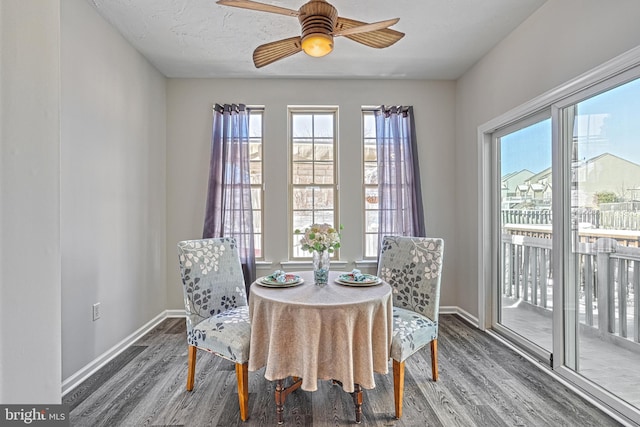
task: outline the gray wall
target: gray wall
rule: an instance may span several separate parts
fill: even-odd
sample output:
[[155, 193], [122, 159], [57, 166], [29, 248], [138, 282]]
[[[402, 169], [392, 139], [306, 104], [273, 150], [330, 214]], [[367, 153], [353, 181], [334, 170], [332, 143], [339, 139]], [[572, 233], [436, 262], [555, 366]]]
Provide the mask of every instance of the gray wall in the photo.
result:
[[[105, 352], [166, 309], [165, 247], [166, 157], [165, 137], [166, 109], [165, 78], [122, 38], [118, 32], [101, 18], [85, 0], [66, 0], [62, 3], [61, 68], [62, 107], [61, 184], [60, 198], [62, 269], [62, 374], [65, 379]], [[101, 302], [101, 319], [92, 322], [92, 305]]]
[[[211, 108], [214, 103], [235, 102], [265, 106], [264, 163], [268, 196], [265, 202], [265, 240], [267, 261], [279, 262], [287, 260], [287, 105], [337, 105], [339, 109], [339, 158], [341, 222], [345, 227], [342, 234], [341, 259], [351, 263], [362, 258], [361, 230], [363, 221], [362, 206], [362, 125], [361, 110], [363, 105], [402, 104], [414, 106], [427, 231], [430, 236], [443, 237], [447, 242], [448, 260], [443, 275], [442, 305], [455, 305], [455, 290], [453, 253], [455, 225], [451, 218], [454, 207], [454, 83], [449, 81], [356, 80], [291, 80], [261, 79], [244, 80], [222, 79], [169, 79], [168, 84], [167, 161], [167, 288], [169, 308], [183, 308], [181, 286], [179, 282], [175, 245], [179, 240], [201, 237], [205, 203], [212, 120]], [[353, 268], [353, 264], [348, 264], [347, 269]]]
[[[166, 146], [166, 80], [83, 0], [48, 1], [30, 0], [4, 0], [0, 3], [1, 91], [0, 129], [2, 138], [0, 154], [0, 182], [2, 198], [0, 213], [0, 334], [0, 403], [59, 403], [62, 380], [83, 368], [166, 309]], [[102, 318], [93, 323], [91, 306], [95, 302], [102, 303]]]
[[524, 103], [640, 44], [640, 26], [638, 22], [640, 3], [636, 0], [549, 0], [530, 17], [457, 81], [456, 96], [456, 219], [457, 241], [455, 259], [459, 260], [456, 281], [459, 285], [455, 300], [457, 305], [474, 315], [478, 315], [478, 204], [477, 185], [479, 173], [477, 128], [482, 124]]
[[3, 0], [0, 4], [0, 195], [0, 403], [58, 403], [60, 399], [61, 368], [60, 279], [60, 185], [59, 181], [60, 125], [60, 61], [59, 56], [60, 36], [59, 1], [45, 1]]

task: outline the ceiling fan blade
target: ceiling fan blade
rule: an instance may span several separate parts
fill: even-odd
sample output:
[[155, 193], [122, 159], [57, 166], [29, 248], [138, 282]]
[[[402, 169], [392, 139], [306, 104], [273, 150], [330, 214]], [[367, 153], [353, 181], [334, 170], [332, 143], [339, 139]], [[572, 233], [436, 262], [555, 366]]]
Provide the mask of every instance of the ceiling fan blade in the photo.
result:
[[351, 27], [352, 28], [343, 28], [340, 30], [332, 32], [334, 36], [344, 36], [361, 33], [374, 31], [384, 29], [391, 26], [395, 24], [399, 21], [399, 18], [396, 18], [383, 21]]
[[[406, 34], [387, 28], [361, 33], [345, 35], [348, 38], [362, 44], [375, 48], [385, 48], [392, 45], [402, 38]], [[338, 17], [334, 30], [334, 32], [361, 26], [367, 25], [366, 23], [341, 17]]]
[[254, 65], [258, 68], [268, 65], [274, 62], [292, 55], [301, 51], [302, 51], [301, 40], [301, 36], [297, 36], [261, 45], [256, 48], [253, 54]]
[[222, 5], [241, 8], [273, 13], [280, 14], [288, 16], [296, 17], [299, 15], [299, 11], [286, 8], [271, 5], [250, 0], [219, 0], [215, 3]]

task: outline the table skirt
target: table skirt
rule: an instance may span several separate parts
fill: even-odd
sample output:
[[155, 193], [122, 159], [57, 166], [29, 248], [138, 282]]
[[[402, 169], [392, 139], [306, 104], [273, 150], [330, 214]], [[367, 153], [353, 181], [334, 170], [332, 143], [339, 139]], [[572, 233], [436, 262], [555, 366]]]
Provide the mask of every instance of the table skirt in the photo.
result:
[[[356, 383], [367, 389], [375, 388], [374, 372], [387, 374], [392, 330], [392, 301], [390, 288], [386, 283], [373, 287], [365, 288], [345, 287], [331, 282], [325, 290], [316, 286], [310, 280], [297, 288], [277, 289], [261, 289], [259, 298], [253, 295], [249, 298], [252, 328], [250, 349], [249, 370], [254, 371], [265, 368], [265, 378], [272, 381], [293, 376], [302, 377], [302, 390], [317, 391], [317, 381], [334, 379], [341, 382], [346, 392], [353, 392]], [[269, 294], [288, 292], [292, 300], [285, 304], [270, 298]], [[305, 302], [310, 292], [313, 299], [322, 301], [316, 305]]]

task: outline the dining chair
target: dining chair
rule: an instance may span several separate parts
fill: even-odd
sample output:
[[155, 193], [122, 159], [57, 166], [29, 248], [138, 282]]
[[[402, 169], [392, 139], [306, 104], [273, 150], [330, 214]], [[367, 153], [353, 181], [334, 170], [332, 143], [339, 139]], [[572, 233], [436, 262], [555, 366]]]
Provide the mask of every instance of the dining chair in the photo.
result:
[[429, 343], [431, 347], [432, 375], [434, 381], [438, 380], [437, 350], [439, 302], [444, 241], [440, 238], [387, 236], [383, 238], [378, 267], [378, 276], [391, 285], [393, 294], [393, 334], [390, 354], [393, 361], [394, 395], [396, 419], [402, 417], [402, 405], [404, 390], [404, 372], [406, 359]]
[[191, 391], [194, 386], [196, 355], [198, 349], [207, 351], [235, 363], [240, 411], [242, 421], [248, 420], [248, 368], [250, 337], [250, 323], [245, 284], [237, 246], [234, 238], [224, 237], [207, 239], [183, 241], [178, 244], [179, 263], [183, 287], [186, 316], [188, 351], [188, 369], [186, 390]]

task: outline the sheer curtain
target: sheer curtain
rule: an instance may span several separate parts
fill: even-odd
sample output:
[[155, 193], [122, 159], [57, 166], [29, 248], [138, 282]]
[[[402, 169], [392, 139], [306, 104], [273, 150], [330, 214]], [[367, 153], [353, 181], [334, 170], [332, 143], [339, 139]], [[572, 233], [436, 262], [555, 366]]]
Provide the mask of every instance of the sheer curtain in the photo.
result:
[[203, 238], [220, 237], [234, 237], [238, 245], [247, 290], [256, 277], [253, 231], [253, 217], [251, 197], [249, 155], [249, 110], [242, 104], [215, 104], [213, 111], [213, 122], [208, 192], [203, 233]]
[[395, 235], [425, 237], [425, 231], [423, 205], [422, 200], [413, 111], [412, 106], [381, 106], [375, 113], [378, 174], [379, 221], [378, 226], [378, 247], [381, 248], [382, 237], [389, 235]]

